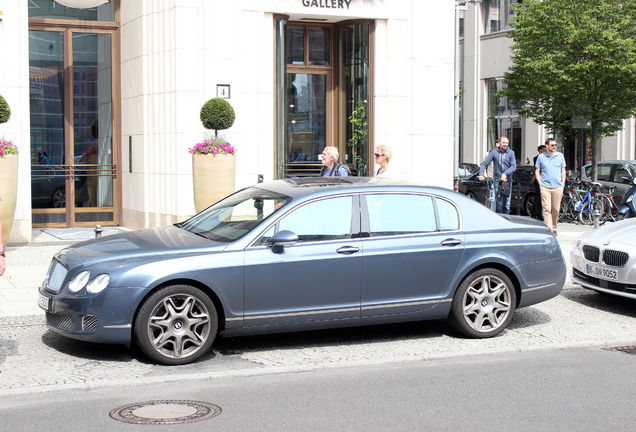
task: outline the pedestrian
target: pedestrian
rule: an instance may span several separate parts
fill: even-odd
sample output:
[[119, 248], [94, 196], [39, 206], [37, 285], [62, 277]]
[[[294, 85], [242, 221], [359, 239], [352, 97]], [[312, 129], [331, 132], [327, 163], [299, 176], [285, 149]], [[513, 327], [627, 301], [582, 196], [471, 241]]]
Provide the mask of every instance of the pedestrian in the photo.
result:
[[46, 152], [43, 152], [42, 157], [42, 164], [48, 165], [50, 164], [49, 159]]
[[322, 153], [322, 162], [324, 166], [322, 167], [320, 175], [321, 177], [328, 176], [349, 176], [350, 174], [349, 168], [344, 164], [338, 162], [339, 154], [338, 149], [333, 146], [326, 146]]
[[0, 276], [4, 274], [6, 268], [6, 264], [5, 259], [6, 255], [4, 249], [3, 232], [1, 219], [0, 221], [0, 248], [2, 249], [0, 252]]
[[545, 140], [546, 148], [546, 152], [538, 155], [535, 165], [536, 169], [535, 176], [539, 184], [541, 193], [541, 198], [543, 209], [544, 223], [551, 228], [554, 235], [557, 236], [557, 225], [566, 177], [566, 165], [564, 157], [562, 153], [556, 151], [556, 142], [554, 138], [549, 138]]
[[[541, 196], [539, 184], [536, 175], [533, 183], [535, 191], [535, 197], [532, 204], [531, 212], [530, 216], [540, 220], [544, 220], [541, 202]], [[546, 144], [540, 144], [537, 149], [538, 153], [533, 159], [533, 164], [535, 167], [538, 156], [546, 151]]]
[[389, 164], [392, 157], [392, 150], [391, 146], [387, 145], [381, 145], [377, 146], [374, 154], [375, 158], [375, 162], [379, 167], [376, 173], [376, 177], [387, 178], [393, 178], [392, 173], [389, 168]]
[[509, 148], [509, 141], [507, 137], [501, 137], [499, 140], [500, 145], [489, 153], [481, 164], [478, 179], [484, 181], [484, 174], [488, 166], [493, 163], [493, 173], [495, 204], [495, 212], [503, 214], [510, 214], [510, 197], [512, 189], [512, 175], [516, 169], [516, 158], [513, 150]]

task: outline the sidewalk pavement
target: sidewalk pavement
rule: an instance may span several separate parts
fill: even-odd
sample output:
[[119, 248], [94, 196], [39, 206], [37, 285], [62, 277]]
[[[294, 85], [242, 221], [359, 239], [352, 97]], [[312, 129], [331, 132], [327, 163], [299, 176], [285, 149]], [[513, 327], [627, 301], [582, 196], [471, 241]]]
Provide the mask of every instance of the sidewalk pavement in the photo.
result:
[[[39, 315], [44, 316], [43, 310], [38, 307], [37, 302], [38, 289], [44, 280], [52, 258], [56, 252], [68, 246], [84, 240], [95, 238], [94, 228], [61, 228], [59, 229], [33, 229], [31, 242], [27, 243], [13, 244], [9, 243], [6, 248], [6, 271], [0, 278], [0, 318]], [[108, 235], [127, 230], [126, 228], [111, 228], [103, 227], [102, 236]]]
[[[52, 258], [56, 252], [68, 246], [83, 240], [95, 238], [94, 228], [63, 228], [61, 229], [34, 229], [31, 243], [15, 244], [9, 244], [6, 249], [7, 255], [6, 259], [7, 267], [4, 276], [0, 277], [0, 319], [5, 318], [40, 315], [44, 316], [43, 310], [38, 307], [37, 302], [38, 289], [45, 277]], [[580, 235], [592, 229], [592, 227], [575, 224], [565, 223], [558, 226], [558, 239], [569, 269], [569, 257], [571, 249]], [[108, 235], [127, 230], [126, 228], [103, 228], [102, 236]]]

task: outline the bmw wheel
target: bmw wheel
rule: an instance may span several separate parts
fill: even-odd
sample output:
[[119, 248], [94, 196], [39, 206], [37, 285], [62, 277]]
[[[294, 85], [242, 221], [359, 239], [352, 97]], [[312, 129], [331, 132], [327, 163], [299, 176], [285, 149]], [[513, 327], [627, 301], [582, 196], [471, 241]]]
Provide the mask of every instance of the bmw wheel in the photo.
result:
[[168, 365], [178, 365], [190, 363], [198, 358], [209, 350], [216, 336], [218, 325], [218, 316], [214, 305], [208, 296], [200, 290], [188, 285], [175, 285], [161, 289], [150, 296], [140, 307], [135, 323], [133, 332], [135, 341], [143, 353], [156, 362]]
[[485, 338], [497, 335], [507, 327], [512, 319], [516, 304], [516, 293], [512, 282], [502, 271], [492, 268], [483, 268], [468, 275], [461, 283], [454, 296], [449, 317], [450, 323], [459, 331], [470, 337], [479, 338]]

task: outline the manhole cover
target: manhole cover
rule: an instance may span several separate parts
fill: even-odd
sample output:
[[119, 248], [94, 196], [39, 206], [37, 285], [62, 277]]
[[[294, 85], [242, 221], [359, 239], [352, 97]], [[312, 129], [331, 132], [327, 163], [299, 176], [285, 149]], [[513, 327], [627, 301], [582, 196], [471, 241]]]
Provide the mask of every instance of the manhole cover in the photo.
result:
[[158, 401], [149, 401], [130, 404], [114, 409], [109, 413], [110, 417], [118, 421], [135, 424], [157, 425], [180, 424], [205, 420], [216, 416], [222, 412], [221, 408], [216, 405], [205, 402], [182, 400], [160, 400]]

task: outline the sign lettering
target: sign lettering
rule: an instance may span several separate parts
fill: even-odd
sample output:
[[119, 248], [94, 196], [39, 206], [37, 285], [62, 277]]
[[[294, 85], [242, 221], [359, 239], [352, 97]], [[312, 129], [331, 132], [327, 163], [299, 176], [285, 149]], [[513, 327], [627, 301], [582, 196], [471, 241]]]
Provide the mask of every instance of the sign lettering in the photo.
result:
[[329, 9], [349, 9], [352, 0], [301, 0], [304, 7], [311, 7]]

